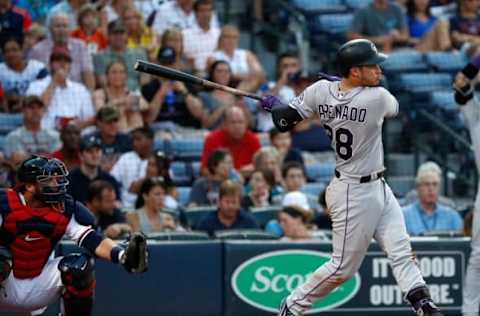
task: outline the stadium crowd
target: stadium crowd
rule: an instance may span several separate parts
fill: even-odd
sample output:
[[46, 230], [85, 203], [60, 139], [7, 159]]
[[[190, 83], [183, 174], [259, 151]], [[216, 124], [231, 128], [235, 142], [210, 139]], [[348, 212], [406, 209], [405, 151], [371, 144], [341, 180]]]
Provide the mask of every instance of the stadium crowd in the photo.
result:
[[[135, 0], [53, 0], [39, 1], [36, 6], [25, 0], [0, 0], [0, 90], [3, 128], [0, 184], [5, 187], [15, 185], [15, 167], [31, 154], [57, 157], [69, 167], [69, 193], [76, 199], [86, 204], [97, 219], [97, 228], [113, 239], [134, 230], [150, 234], [166, 231], [200, 230], [214, 236], [216, 230], [237, 229], [262, 229], [275, 236], [290, 239], [328, 238], [329, 220], [324, 198], [324, 190], [335, 171], [327, 136], [314, 120], [303, 122], [291, 133], [281, 133], [275, 129], [268, 113], [254, 101], [217, 90], [207, 90], [159, 77], [153, 77], [134, 71], [136, 60], [146, 60], [204, 77], [211, 81], [256, 93], [278, 95], [286, 104], [310, 83], [302, 71], [302, 60], [298, 51], [277, 52], [276, 73], [267, 73], [260, 58], [252, 51], [241, 45], [241, 26], [222, 24], [213, 0], [177, 0], [157, 1]], [[480, 0], [366, 0], [354, 10], [345, 38], [369, 38], [385, 52], [457, 52], [466, 58], [478, 54], [480, 47]], [[442, 170], [435, 162], [426, 162], [419, 167], [414, 186], [404, 199], [407, 228], [412, 236], [445, 231], [464, 231], [463, 219], [452, 200], [440, 195], [442, 184]], [[269, 5], [266, 1], [254, 1], [259, 13], [256, 19], [265, 19], [260, 10]]]

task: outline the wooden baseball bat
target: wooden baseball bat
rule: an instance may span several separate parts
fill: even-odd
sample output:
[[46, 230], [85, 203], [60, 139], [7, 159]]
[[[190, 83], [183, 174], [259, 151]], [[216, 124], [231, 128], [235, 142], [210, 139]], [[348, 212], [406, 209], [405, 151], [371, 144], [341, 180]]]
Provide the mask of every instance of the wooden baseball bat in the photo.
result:
[[247, 97], [257, 100], [262, 100], [261, 96], [234, 88], [223, 85], [189, 74], [175, 69], [148, 62], [138, 59], [134, 67], [136, 71], [145, 73], [166, 78], [177, 81], [181, 81], [187, 83], [199, 85], [209, 88], [217, 89], [228, 92], [235, 95]]

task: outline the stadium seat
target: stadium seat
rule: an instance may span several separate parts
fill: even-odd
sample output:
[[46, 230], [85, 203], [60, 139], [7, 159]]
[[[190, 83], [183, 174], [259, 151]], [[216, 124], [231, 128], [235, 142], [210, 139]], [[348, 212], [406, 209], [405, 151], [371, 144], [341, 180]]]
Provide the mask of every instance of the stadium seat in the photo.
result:
[[154, 143], [154, 150], [157, 151], [163, 151], [163, 153], [166, 149], [166, 141], [163, 139], [159, 138], [155, 138]]
[[172, 175], [172, 179], [174, 183], [178, 186], [187, 186], [191, 185], [192, 181], [192, 175], [190, 165], [187, 165], [187, 163], [180, 161], [174, 161], [170, 166], [170, 170]]
[[199, 161], [195, 161], [191, 163], [191, 168], [193, 180], [194, 181], [200, 177], [200, 171], [201, 163]]
[[407, 72], [419, 72], [428, 70], [428, 65], [425, 61], [423, 54], [417, 51], [409, 50], [405, 51], [394, 52], [388, 55], [388, 58], [380, 65], [383, 71], [388, 74], [395, 74]]
[[356, 11], [356, 10], [366, 6], [372, 2], [372, 0], [344, 0], [345, 5], [352, 10]]
[[172, 155], [177, 159], [185, 161], [197, 161], [200, 159], [201, 153], [203, 149], [204, 139], [202, 138], [193, 138], [191, 139], [174, 139], [170, 141], [169, 150]]
[[0, 133], [1, 135], [5, 135], [7, 134], [11, 131], [23, 125], [23, 114], [19, 113], [0, 113]]
[[445, 89], [450, 90], [452, 82], [452, 76], [447, 73], [410, 73], [406, 74], [400, 74], [399, 79], [399, 85], [400, 89], [406, 92], [412, 93], [425, 93], [437, 90]]
[[201, 220], [208, 214], [216, 211], [218, 207], [212, 206], [206, 206], [204, 207], [199, 207], [185, 208], [184, 210], [184, 214], [188, 224], [191, 227], [196, 227]]
[[232, 229], [230, 230], [219, 230], [214, 233], [215, 238], [225, 240], [274, 240], [279, 239], [279, 237], [267, 232], [262, 230], [252, 229]]
[[335, 167], [335, 163], [311, 163], [305, 165], [306, 174], [308, 182], [322, 182], [326, 183], [330, 181], [334, 174]]
[[318, 197], [321, 192], [325, 189], [326, 185], [325, 183], [316, 182], [314, 183], [308, 183], [303, 186], [301, 190], [304, 193], [313, 197]]
[[452, 91], [435, 91], [431, 93], [430, 98], [431, 103], [434, 107], [443, 109], [447, 111], [454, 111], [458, 110], [458, 106], [455, 101], [454, 96], [454, 92]]
[[306, 15], [313, 15], [329, 13], [339, 13], [347, 11], [347, 7], [344, 5], [342, 0], [323, 0], [319, 1], [305, 0], [292, 0], [292, 4]]
[[266, 207], [256, 207], [250, 208], [250, 211], [258, 224], [261, 226], [259, 227], [264, 227], [267, 223], [269, 221], [277, 218], [278, 213], [281, 209], [281, 207], [279, 206], [268, 206]]
[[353, 19], [353, 14], [326, 14], [324, 15], [320, 15], [316, 16], [313, 22], [312, 27], [312, 31], [325, 34], [332, 35], [342, 35], [346, 33], [349, 29]]
[[5, 135], [1, 135], [0, 133], [0, 150], [2, 150], [3, 152], [6, 140], [6, 136]]
[[180, 186], [176, 188], [177, 196], [177, 200], [180, 206], [185, 206], [188, 201], [191, 189], [191, 187], [185, 186]]
[[436, 71], [441, 72], [445, 72], [454, 73], [462, 69], [466, 65], [468, 61], [466, 57], [463, 53], [459, 52], [430, 52], [425, 54], [427, 63]]
[[190, 231], [185, 231], [179, 232], [173, 231], [175, 232], [163, 232], [151, 233], [147, 235], [147, 238], [151, 240], [162, 241], [175, 241], [196, 240], [206, 240], [210, 239], [208, 234], [204, 232], [194, 231], [196, 232]]

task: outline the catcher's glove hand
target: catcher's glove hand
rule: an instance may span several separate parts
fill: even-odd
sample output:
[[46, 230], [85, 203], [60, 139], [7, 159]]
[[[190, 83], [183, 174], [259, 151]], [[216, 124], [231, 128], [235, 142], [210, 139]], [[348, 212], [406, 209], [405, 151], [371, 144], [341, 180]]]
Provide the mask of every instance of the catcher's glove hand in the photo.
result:
[[134, 232], [130, 237], [126, 244], [124, 253], [120, 261], [128, 273], [142, 273], [148, 270], [148, 257], [147, 240], [145, 234], [138, 232]]

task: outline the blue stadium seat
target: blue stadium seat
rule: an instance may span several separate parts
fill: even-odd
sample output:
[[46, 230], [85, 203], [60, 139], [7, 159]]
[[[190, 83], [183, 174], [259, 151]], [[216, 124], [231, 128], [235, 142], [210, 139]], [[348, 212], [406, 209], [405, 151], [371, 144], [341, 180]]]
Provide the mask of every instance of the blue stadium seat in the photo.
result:
[[190, 166], [186, 163], [181, 161], [174, 161], [170, 166], [170, 170], [172, 175], [172, 179], [174, 183], [178, 186], [187, 186], [191, 185], [192, 179], [192, 175]]
[[459, 108], [455, 101], [454, 96], [454, 92], [452, 91], [435, 91], [431, 93], [430, 98], [430, 102], [433, 106], [449, 111], [455, 111]]
[[201, 220], [208, 214], [216, 211], [218, 209], [214, 206], [210, 207], [202, 207], [186, 208], [184, 212], [187, 222], [190, 227], [196, 227]]
[[335, 167], [335, 163], [311, 163], [305, 165], [306, 174], [308, 182], [322, 182], [326, 183], [330, 181], [334, 174]]
[[0, 113], [0, 134], [5, 135], [9, 133], [11, 131], [23, 125], [23, 114], [19, 113]]
[[330, 35], [342, 35], [346, 33], [349, 29], [353, 19], [353, 14], [326, 14], [324, 15], [320, 15], [316, 16], [313, 22], [313, 31], [315, 32], [324, 33]]
[[199, 161], [203, 147], [204, 141], [203, 136], [199, 138], [185, 139], [174, 139], [170, 141], [170, 146], [169, 151], [174, 155], [175, 159], [178, 159], [186, 161]]
[[195, 161], [191, 163], [191, 167], [192, 175], [194, 182], [197, 179], [201, 176], [200, 173], [201, 163], [199, 161]]
[[347, 7], [344, 5], [342, 0], [323, 0], [319, 1], [305, 0], [292, 0], [292, 4], [305, 14], [308, 15], [313, 15], [329, 13], [338, 13], [347, 11]]
[[460, 52], [430, 52], [425, 55], [428, 64], [434, 69], [439, 72], [448, 72], [452, 73], [456, 72], [460, 70], [467, 64], [468, 60], [464, 54]]
[[166, 149], [166, 141], [163, 139], [159, 138], [155, 138], [154, 143], [154, 150], [157, 151], [163, 151], [163, 153]]
[[301, 190], [304, 193], [313, 197], [318, 197], [321, 192], [325, 189], [326, 185], [325, 183], [316, 182], [314, 183], [309, 183], [305, 184]]
[[358, 9], [366, 6], [372, 2], [372, 0], [344, 0], [345, 5], [349, 8], [353, 10], [357, 10]]
[[184, 206], [187, 204], [189, 197], [191, 189], [191, 187], [187, 186], [180, 186], [176, 188], [177, 196], [177, 200], [179, 204], [179, 206]]
[[423, 54], [417, 51], [409, 51], [404, 51], [394, 52], [389, 55], [386, 61], [385, 61], [380, 65], [383, 71], [389, 74], [394, 74], [408, 72], [417, 72], [424, 71], [428, 70], [428, 65], [425, 61]]
[[409, 74], [399, 74], [399, 86], [403, 91], [417, 93], [428, 92], [445, 89], [450, 90], [452, 82], [452, 76], [447, 73], [413, 73]]
[[250, 208], [250, 211], [253, 216], [260, 227], [264, 227], [270, 220], [275, 219], [276, 219], [281, 208], [280, 206], [269, 206], [265, 207], [258, 207]]
[[6, 136], [5, 135], [1, 135], [0, 133], [0, 151], [3, 151], [5, 144], [6, 140]]

